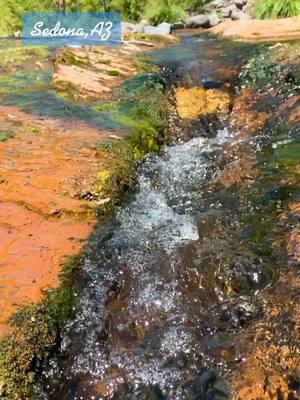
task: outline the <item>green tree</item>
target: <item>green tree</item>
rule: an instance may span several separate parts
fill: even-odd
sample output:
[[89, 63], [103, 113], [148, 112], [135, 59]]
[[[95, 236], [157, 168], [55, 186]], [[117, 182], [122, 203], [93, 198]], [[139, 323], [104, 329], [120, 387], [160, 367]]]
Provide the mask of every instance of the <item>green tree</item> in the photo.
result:
[[286, 17], [290, 17], [300, 15], [300, 0], [257, 0], [253, 9], [253, 14], [256, 18], [267, 19], [273, 19]]
[[50, 11], [54, 9], [53, 5], [52, 0], [25, 0], [27, 1], [19, 0], [0, 0], [1, 15], [0, 24], [0, 35], [5, 36], [11, 35], [16, 31], [21, 30], [22, 16], [23, 12], [36, 11]]

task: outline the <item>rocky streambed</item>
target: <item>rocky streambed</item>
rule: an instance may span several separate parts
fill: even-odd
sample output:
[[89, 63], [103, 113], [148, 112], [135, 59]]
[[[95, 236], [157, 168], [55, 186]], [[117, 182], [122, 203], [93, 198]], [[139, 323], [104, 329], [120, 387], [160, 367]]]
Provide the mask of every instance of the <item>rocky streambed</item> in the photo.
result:
[[[150, 58], [161, 71], [159, 75], [147, 72], [125, 83], [126, 101], [117, 106], [109, 99], [93, 105], [93, 114], [90, 108], [80, 109], [80, 118], [90, 118], [98, 128], [107, 124], [136, 123], [130, 148], [137, 159], [150, 150], [138, 167], [135, 183], [127, 180], [121, 188], [128, 193], [106, 221], [99, 224], [78, 258], [71, 261], [65, 271], [64, 283], [59, 290], [50, 292], [47, 301], [31, 309], [25, 309], [14, 319], [15, 333], [5, 342], [0, 358], [0, 389], [2, 398], [79, 399], [266, 399], [291, 400], [299, 397], [299, 224], [299, 45], [261, 46], [227, 41], [208, 36], [184, 37], [181, 44], [151, 53]], [[81, 199], [101, 203], [108, 195], [102, 188], [107, 174], [101, 172], [94, 190], [81, 190]], [[113, 142], [105, 142], [91, 151], [111, 153], [119, 139], [111, 138]], [[163, 120], [167, 127], [162, 138], [155, 133]], [[117, 171], [117, 177], [128, 164], [128, 156]], [[120, 154], [114, 150], [111, 163], [116, 163]], [[81, 94], [73, 85], [68, 96]], [[148, 93], [147, 103], [141, 92]], [[15, 103], [17, 98], [10, 98], [8, 103]]]

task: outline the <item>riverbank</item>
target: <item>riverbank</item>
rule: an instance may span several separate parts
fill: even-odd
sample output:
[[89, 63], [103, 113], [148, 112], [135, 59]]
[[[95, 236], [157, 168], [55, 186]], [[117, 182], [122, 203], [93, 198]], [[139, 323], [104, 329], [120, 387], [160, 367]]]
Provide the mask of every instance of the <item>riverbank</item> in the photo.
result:
[[[166, 68], [170, 82], [176, 86], [166, 103], [164, 79], [149, 71], [126, 82], [120, 90], [117, 104], [109, 98], [91, 108], [74, 110], [97, 124], [119, 124], [135, 128], [126, 141], [111, 137], [87, 149], [105, 164], [92, 189], [81, 190], [76, 197], [96, 206], [111, 197], [104, 183], [113, 184], [115, 198], [135, 185], [136, 159], [151, 150], [157, 151], [164, 142], [164, 122], [168, 122], [169, 134], [186, 142], [164, 148], [159, 157], [149, 157], [141, 171], [136, 195], [129, 199], [103, 231], [98, 229], [83, 252], [65, 266], [61, 287], [48, 293], [46, 301], [20, 311], [13, 320], [14, 332], [2, 344], [0, 355], [0, 385], [2, 396], [10, 398], [26, 398], [38, 380], [49, 399], [68, 399], [77, 396], [109, 398], [114, 394], [122, 399], [131, 398], [184, 396], [188, 398], [216, 393], [224, 398], [248, 399], [259, 397], [268, 400], [279, 394], [283, 398], [297, 395], [298, 347], [298, 279], [295, 267], [299, 261], [298, 192], [298, 144], [297, 137], [299, 98], [298, 93], [299, 47], [277, 46], [270, 50], [203, 37], [195, 37], [174, 48], [156, 54], [157, 63]], [[120, 173], [130, 165], [130, 170], [122, 184], [120, 192]], [[109, 165], [117, 166], [115, 179], [111, 179]], [[173, 113], [170, 121], [166, 112], [170, 99]], [[229, 80], [227, 66], [232, 66]], [[126, 161], [119, 163], [121, 154]], [[288, 332], [282, 321], [287, 321]]]
[[[109, 124], [107, 129], [97, 128], [97, 123], [81, 120], [76, 111], [76, 95], [84, 102], [87, 93], [90, 98], [91, 92], [83, 85], [90, 80], [74, 81], [71, 71], [87, 77], [89, 67], [97, 77], [102, 71], [122, 69], [118, 74], [104, 74], [100, 92], [93, 84], [93, 97], [111, 99], [111, 110], [115, 109], [116, 101], [112, 89], [120, 86], [125, 79], [143, 72], [145, 67], [136, 59], [138, 53], [171, 43], [168, 39], [156, 42], [141, 39], [125, 42], [118, 57], [113, 49], [101, 49], [102, 64], [98, 62], [96, 70], [90, 61], [75, 62], [75, 55], [72, 66], [65, 62], [67, 51], [59, 58], [54, 75], [54, 87], [63, 80], [60, 72], [68, 67], [68, 78], [63, 89], [60, 84], [59, 91], [51, 91], [51, 82], [43, 82], [44, 76], [51, 72], [51, 65], [44, 55], [38, 58], [33, 54], [15, 46], [6, 50], [7, 63], [3, 65], [0, 115], [1, 127], [0, 151], [1, 157], [0, 174], [1, 180], [0, 188], [1, 204], [0, 213], [1, 241], [0, 250], [2, 266], [0, 276], [0, 335], [7, 331], [7, 319], [19, 305], [32, 304], [42, 299], [44, 291], [59, 284], [60, 265], [71, 255], [77, 253], [84, 246], [96, 223], [96, 210], [112, 202], [114, 194], [100, 187], [108, 185], [112, 175], [116, 173], [111, 156], [100, 144], [105, 141], [124, 143], [136, 125], [129, 119]], [[151, 129], [151, 125], [159, 122], [147, 120], [141, 115], [140, 123]], [[98, 107], [99, 111], [86, 110], [87, 115], [101, 114], [99, 102], [90, 106]], [[40, 91], [45, 91], [40, 98], [34, 99]], [[121, 110], [116, 118], [123, 117]], [[152, 135], [158, 135], [153, 127]], [[141, 142], [137, 146], [148, 146]], [[120, 186], [125, 183], [120, 178]], [[109, 119], [109, 112], [104, 112]], [[119, 192], [116, 186], [113, 191]], [[68, 54], [70, 62], [71, 50]]]
[[293, 18], [285, 18], [273, 20], [259, 20], [255, 19], [251, 20], [225, 21], [209, 30], [215, 34], [221, 35], [225, 37], [253, 42], [273, 42], [295, 40], [300, 39], [300, 17], [295, 17]]

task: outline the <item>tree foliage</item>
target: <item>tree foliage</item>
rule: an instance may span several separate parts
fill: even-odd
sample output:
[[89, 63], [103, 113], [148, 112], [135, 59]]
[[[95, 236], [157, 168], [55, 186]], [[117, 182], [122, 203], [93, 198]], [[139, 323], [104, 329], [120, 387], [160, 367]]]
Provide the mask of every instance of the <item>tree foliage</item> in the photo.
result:
[[267, 19], [273, 19], [287, 17], [291, 17], [295, 16], [300, 15], [300, 0], [257, 0], [257, 1], [253, 9], [253, 14], [256, 18]]
[[21, 24], [22, 14], [27, 11], [47, 11], [64, 10], [68, 12], [89, 12], [104, 11], [104, 3], [108, 11], [118, 11], [122, 14], [122, 18], [126, 20], [137, 21], [143, 18], [152, 23], [157, 24], [163, 21], [170, 22], [174, 22], [185, 14], [186, 10], [196, 11], [200, 9], [203, 4], [210, 0], [104, 0], [16, 0], [0, 0], [0, 4], [1, 8], [0, 35], [5, 36], [9, 35], [21, 29]]
[[0, 24], [0, 36], [6, 36], [12, 34], [12, 33], [21, 29], [21, 22], [22, 14], [27, 11], [48, 11], [53, 10], [53, 4], [52, 0], [0, 0], [1, 15]]

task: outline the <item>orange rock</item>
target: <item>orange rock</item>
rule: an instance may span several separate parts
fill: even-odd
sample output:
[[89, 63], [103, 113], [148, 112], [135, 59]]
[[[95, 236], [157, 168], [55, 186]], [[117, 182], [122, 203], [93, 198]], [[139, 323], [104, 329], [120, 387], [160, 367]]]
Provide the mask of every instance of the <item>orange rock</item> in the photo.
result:
[[297, 107], [297, 108], [293, 110], [291, 114], [290, 114], [288, 118], [288, 122], [296, 122], [300, 121], [300, 106]]
[[220, 172], [220, 173], [216, 179], [216, 182], [220, 182], [224, 187], [228, 188], [236, 184], [240, 186], [246, 185], [248, 181], [251, 181], [260, 175], [260, 170], [255, 166], [256, 162], [255, 160], [248, 156], [246, 159], [242, 157], [237, 160], [227, 164], [224, 170]]
[[290, 258], [297, 262], [300, 262], [300, 226], [295, 228], [290, 232], [290, 233], [287, 240], [287, 251]]
[[26, 304], [35, 303], [43, 297], [41, 291], [57, 285], [59, 281], [60, 263], [69, 255], [75, 253], [83, 246], [84, 241], [92, 231], [93, 222], [79, 221], [73, 218], [67, 217], [49, 220], [40, 215], [12, 202], [0, 202], [0, 209], [0, 324], [4, 323], [14, 310], [18, 304]]
[[211, 32], [222, 35], [226, 37], [236, 37], [243, 40], [256, 42], [261, 41], [279, 41], [300, 39], [300, 17], [293, 18], [285, 18], [274, 20], [262, 20], [252, 19], [254, 20], [227, 21], [223, 22], [210, 30]]
[[175, 90], [175, 95], [177, 106], [177, 111], [180, 117], [184, 119], [196, 119], [201, 116], [216, 113], [224, 114], [224, 115], [228, 114], [229, 110], [230, 98], [229, 94], [223, 91], [215, 89], [210, 89], [206, 90], [201, 87], [188, 88], [188, 89], [182, 87]]
[[255, 95], [248, 89], [242, 89], [241, 94], [234, 100], [233, 107], [230, 117], [230, 123], [232, 126], [232, 128], [236, 130], [236, 136], [241, 138], [246, 137], [257, 132], [264, 124], [267, 117], [266, 113], [261, 112], [257, 112], [251, 109], [251, 104], [255, 98]]
[[19, 304], [35, 303], [43, 297], [42, 291], [59, 283], [60, 266], [66, 257], [79, 251], [92, 231], [94, 224], [94, 217], [88, 201], [77, 198], [77, 194], [88, 189], [92, 186], [101, 167], [101, 162], [96, 151], [88, 149], [97, 143], [101, 137], [108, 137], [113, 133], [97, 130], [86, 123], [56, 119], [40, 119], [38, 115], [24, 113], [16, 107], [0, 107], [0, 125], [14, 131], [14, 137], [0, 143], [0, 290], [0, 337], [7, 329], [5, 322]]
[[116, 47], [96, 47], [90, 46], [87, 48], [78, 47], [80, 48], [68, 47], [64, 48], [58, 56], [54, 67], [53, 82], [54, 86], [59, 90], [64, 90], [74, 92], [82, 98], [97, 98], [102, 97], [110, 93], [113, 88], [119, 86], [125, 79], [138, 73], [139, 67], [135, 61], [133, 56], [152, 47], [162, 47], [174, 42], [175, 38], [171, 36], [163, 41], [159, 41], [151, 42], [143, 40], [137, 40], [131, 39], [124, 41], [121, 46]]

